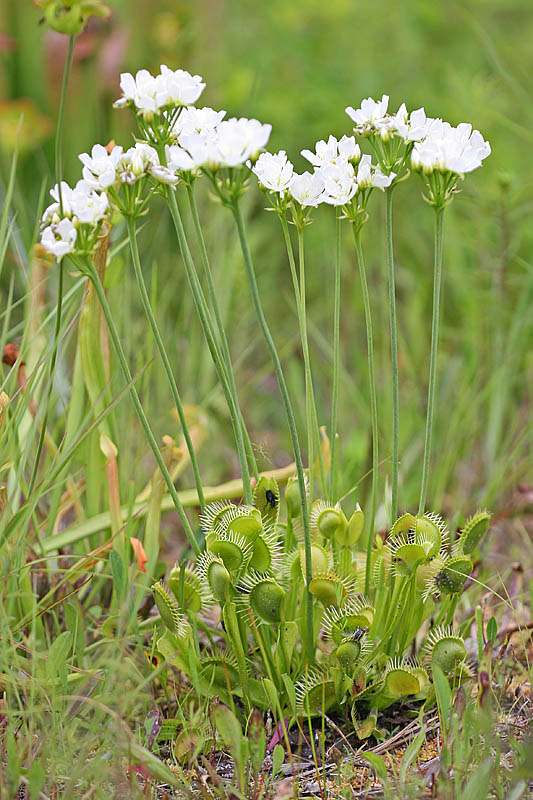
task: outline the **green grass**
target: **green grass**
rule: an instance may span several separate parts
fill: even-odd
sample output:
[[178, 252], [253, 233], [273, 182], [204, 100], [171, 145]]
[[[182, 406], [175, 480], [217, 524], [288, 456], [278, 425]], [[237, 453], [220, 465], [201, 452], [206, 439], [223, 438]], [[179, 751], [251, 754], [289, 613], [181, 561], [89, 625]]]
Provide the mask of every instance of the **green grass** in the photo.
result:
[[[79, 275], [66, 268], [63, 319], [43, 453], [33, 492], [28, 491], [46, 405], [59, 272], [35, 251], [36, 224], [54, 174], [54, 131], [66, 37], [52, 39], [32, 4], [0, 0], [0, 26], [16, 43], [1, 52], [0, 96], [8, 102], [27, 97], [33, 105], [17, 135], [18, 116], [0, 119], [0, 347], [16, 341], [21, 360], [3, 367], [1, 387], [9, 399], [0, 417], [0, 798], [11, 797], [24, 781], [32, 798], [143, 797], [131, 766], [192, 797], [187, 759], [169, 757], [166, 742], [155, 740], [154, 718], [174, 719], [184, 753], [197, 748], [199, 764], [211, 748], [208, 706], [152, 659], [147, 576], [137, 570], [132, 554], [126, 570], [108, 557], [110, 539], [120, 531], [145, 541], [151, 575], [161, 576], [187, 545], [146, 443], [94, 301]], [[532, 552], [516, 487], [528, 481], [533, 281], [533, 189], [531, 76], [533, 23], [527, 0], [486, 0], [446, 3], [331, 0], [272, 0], [267, 4], [115, 0], [111, 23], [99, 22], [84, 38], [84, 56], [75, 59], [66, 108], [64, 158], [66, 178], [74, 181], [80, 171], [76, 156], [97, 141], [127, 141], [133, 130], [128, 114], [110, 111], [120, 69], [157, 68], [160, 62], [198, 72], [208, 79], [204, 103], [273, 123], [272, 150], [282, 146], [303, 170], [299, 151], [331, 132], [340, 135], [351, 130], [343, 108], [368, 95], [390, 92], [394, 108], [403, 100], [456, 122], [470, 119], [492, 143], [494, 153], [447, 212], [438, 397], [429, 488], [430, 505], [457, 526], [480, 505], [490, 507], [498, 519], [473, 586], [456, 609], [465, 635], [488, 585], [492, 593], [485, 625], [493, 614], [499, 627], [528, 621], [529, 574], [519, 582], [513, 560], [527, 565]], [[140, 226], [139, 243], [145, 280], [198, 447], [199, 466], [208, 498], [239, 497], [239, 468], [227, 406], [198, 321], [167, 210], [161, 201]], [[401, 416], [400, 510], [417, 510], [421, 478], [431, 319], [433, 212], [420, 201], [420, 183], [412, 180], [396, 189], [395, 255], [397, 266]], [[260, 470], [282, 467], [292, 460], [290, 439], [267, 350], [257, 328], [232, 218], [213, 203], [206, 185], [200, 185], [197, 199], [234, 366], [239, 397]], [[495, 696], [474, 713], [456, 698], [441, 763], [457, 765], [452, 789], [441, 773], [441, 796], [468, 800], [485, 795], [523, 797], [529, 751], [513, 727], [504, 744], [488, 735], [495, 720], [511, 712], [503, 687], [508, 676], [527, 677], [520, 646], [507, 661], [493, 660], [486, 646], [481, 659]], [[363, 300], [353, 247], [347, 232], [343, 239], [338, 469], [339, 493], [368, 507], [370, 498], [371, 426]], [[278, 220], [263, 212], [264, 198], [254, 188], [242, 202], [262, 299], [282, 359], [302, 444], [307, 442], [304, 375], [290, 271]], [[144, 409], [158, 439], [167, 434], [184, 450], [170, 390], [139, 300], [124, 224], [115, 234], [105, 277], [109, 300]], [[332, 342], [335, 241], [333, 215], [320, 212], [306, 233], [307, 323], [319, 424], [329, 424], [333, 357]], [[384, 488], [390, 477], [390, 378], [385, 257], [383, 243], [384, 197], [377, 197], [363, 238], [374, 317], [381, 460], [377, 523], [384, 530], [388, 523]], [[192, 469], [168, 444], [169, 465], [194, 528], [198, 526]], [[420, 784], [407, 762], [416, 759], [415, 744], [404, 765], [388, 763], [387, 796], [419, 796]], [[361, 768], [354, 755], [327, 785], [332, 797], [348, 797]], [[242, 767], [247, 780], [258, 772], [261, 725]], [[202, 263], [184, 191], [177, 196], [197, 263]], [[117, 447], [118, 478], [101, 448], [101, 434], [109, 435]], [[493, 754], [501, 749], [512, 762], [505, 773]], [[219, 734], [233, 756], [241, 744]], [[312, 766], [314, 778], [323, 783], [324, 773]], [[212, 782], [217, 797], [228, 791]], [[21, 361], [28, 383], [21, 387]], [[393, 719], [383, 738], [396, 731]]]

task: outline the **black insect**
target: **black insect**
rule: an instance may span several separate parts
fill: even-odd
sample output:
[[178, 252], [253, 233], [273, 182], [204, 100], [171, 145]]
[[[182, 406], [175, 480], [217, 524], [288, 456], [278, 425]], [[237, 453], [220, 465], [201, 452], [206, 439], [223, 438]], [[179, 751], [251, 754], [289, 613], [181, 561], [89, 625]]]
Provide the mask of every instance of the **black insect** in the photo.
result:
[[276, 495], [272, 490], [268, 489], [265, 493], [265, 497], [267, 502], [270, 506], [271, 508], [275, 509], [278, 501], [278, 499]]

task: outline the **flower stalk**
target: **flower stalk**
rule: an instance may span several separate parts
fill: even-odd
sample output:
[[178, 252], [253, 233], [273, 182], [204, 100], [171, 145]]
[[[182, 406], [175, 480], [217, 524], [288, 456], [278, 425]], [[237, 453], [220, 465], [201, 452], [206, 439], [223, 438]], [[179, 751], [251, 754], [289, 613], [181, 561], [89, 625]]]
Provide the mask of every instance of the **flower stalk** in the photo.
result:
[[361, 240], [361, 235], [354, 224], [353, 230], [355, 250], [359, 269], [364, 310], [367, 344], [368, 373], [371, 414], [372, 448], [372, 469], [370, 507], [367, 519], [367, 543], [365, 581], [365, 593], [368, 593], [369, 589], [371, 566], [371, 558], [374, 534], [374, 528], [376, 512], [379, 475], [379, 438], [377, 392], [376, 383], [372, 315], [364, 255]]
[[135, 275], [144, 311], [150, 325], [154, 338], [170, 387], [173, 400], [175, 404], [182, 429], [184, 438], [189, 455], [193, 472], [196, 489], [198, 493], [199, 503], [202, 509], [205, 505], [205, 501], [198, 463], [193, 443], [191, 437], [184, 409], [172, 368], [151, 304], [144, 279], [139, 254], [135, 221], [130, 217], [127, 221], [129, 243]]
[[310, 500], [312, 499], [313, 487], [313, 472], [315, 443], [317, 448], [322, 490], [325, 491], [325, 480], [324, 461], [320, 444], [320, 431], [313, 385], [308, 343], [306, 315], [305, 280], [305, 271], [303, 231], [299, 237], [299, 254], [300, 278], [298, 275], [294, 253], [290, 236], [287, 220], [284, 214], [279, 214], [281, 224], [288, 257], [296, 304], [301, 345], [304, 361], [304, 366], [306, 401], [306, 422], [308, 442], [309, 482]]
[[240, 406], [238, 396], [234, 372], [232, 368], [231, 354], [214, 283], [213, 273], [200, 221], [196, 199], [192, 182], [187, 182], [187, 193], [195, 232], [199, 243], [203, 266], [207, 281], [208, 296], [211, 305], [218, 334], [219, 343], [222, 353], [222, 363], [226, 368], [226, 372], [229, 389], [232, 395], [233, 401], [238, 413], [240, 427], [248, 459], [253, 475], [257, 481], [259, 474], [256, 459]]
[[305, 613], [306, 627], [306, 659], [308, 663], [314, 661], [314, 644], [313, 599], [309, 588], [312, 578], [312, 565], [311, 538], [306, 490], [305, 476], [299, 439], [293, 410], [280, 359], [263, 310], [253, 262], [245, 231], [244, 223], [238, 200], [236, 197], [231, 206], [239, 237], [249, 284], [257, 317], [270, 353], [276, 374], [280, 391], [285, 408], [295, 460], [299, 490], [301, 499], [301, 509], [304, 532], [305, 564], [306, 568], [306, 608]]
[[188, 280], [207, 343], [219, 375], [230, 411], [236, 442], [237, 451], [242, 474], [244, 499], [247, 504], [251, 504], [252, 494], [249, 469], [241, 424], [241, 418], [228, 384], [227, 374], [219, 348], [214, 335], [212, 320], [188, 245], [174, 190], [169, 189], [167, 194], [170, 210], [186, 270]]
[[437, 384], [437, 369], [440, 317], [443, 251], [444, 217], [444, 206], [435, 206], [435, 213], [434, 276], [431, 343], [426, 424], [421, 489], [418, 513], [423, 514], [425, 510], [427, 496], [431, 458]]
[[341, 226], [342, 222], [340, 215], [336, 213], [336, 236], [334, 282], [334, 305], [333, 328], [333, 366], [330, 433], [331, 441], [330, 497], [332, 501], [336, 500], [338, 492], [338, 446], [337, 437], [340, 367], [340, 321], [342, 268], [341, 264], [342, 230]]
[[397, 517], [398, 505], [399, 461], [399, 437], [400, 415], [398, 352], [398, 341], [396, 303], [395, 271], [393, 241], [393, 185], [386, 190], [386, 254], [388, 285], [389, 315], [390, 335], [392, 394], [392, 425], [391, 490], [392, 490], [390, 519], [392, 524]]

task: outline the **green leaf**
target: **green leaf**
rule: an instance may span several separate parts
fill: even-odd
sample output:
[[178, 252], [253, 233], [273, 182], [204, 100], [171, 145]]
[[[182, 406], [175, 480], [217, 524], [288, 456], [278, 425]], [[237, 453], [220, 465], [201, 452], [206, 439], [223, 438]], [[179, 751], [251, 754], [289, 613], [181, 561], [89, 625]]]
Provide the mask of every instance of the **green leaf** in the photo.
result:
[[276, 744], [272, 753], [272, 778], [276, 777], [279, 773], [284, 762], [285, 754], [284, 747], [280, 744]]
[[123, 598], [126, 590], [126, 574], [121, 556], [115, 550], [111, 550], [109, 554], [109, 559], [115, 590], [118, 598]]
[[496, 639], [498, 631], [498, 628], [496, 620], [494, 616], [492, 616], [487, 624], [486, 631], [486, 635], [489, 642], [494, 643]]
[[378, 778], [383, 782], [387, 782], [387, 770], [385, 760], [380, 756], [374, 753], [361, 751], [357, 754], [362, 757], [370, 766], [374, 771]]
[[224, 744], [235, 758], [237, 758], [241, 748], [242, 733], [241, 724], [231, 709], [219, 703], [212, 707], [212, 716], [214, 724]]
[[411, 765], [416, 758], [425, 740], [425, 726], [423, 726], [419, 732], [409, 744], [404, 753], [401, 764], [399, 776], [401, 785], [405, 783], [408, 771]]
[[263, 678], [262, 681], [265, 693], [267, 697], [272, 709], [277, 709], [279, 705], [279, 696], [276, 688], [274, 684], [271, 680], [267, 678]]
[[488, 758], [478, 766], [466, 785], [460, 796], [460, 800], [479, 800], [488, 797], [489, 793], [490, 780], [493, 763], [492, 759]]
[[60, 683], [65, 683], [67, 677], [66, 662], [71, 649], [72, 641], [72, 635], [70, 631], [63, 631], [54, 641], [49, 649], [47, 663], [47, 674], [50, 679], [59, 679]]
[[289, 707], [292, 714], [295, 715], [296, 713], [296, 696], [294, 684], [290, 676], [285, 673], [282, 673], [282, 678], [285, 688], [287, 695]]

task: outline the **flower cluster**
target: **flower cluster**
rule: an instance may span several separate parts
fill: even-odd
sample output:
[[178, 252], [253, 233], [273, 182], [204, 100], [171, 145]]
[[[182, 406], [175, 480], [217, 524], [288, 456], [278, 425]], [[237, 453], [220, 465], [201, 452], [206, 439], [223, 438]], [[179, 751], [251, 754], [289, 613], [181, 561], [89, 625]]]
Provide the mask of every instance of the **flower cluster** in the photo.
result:
[[126, 151], [116, 144], [107, 148], [99, 144], [94, 145], [90, 153], [82, 153], [79, 157], [82, 164], [82, 178], [73, 189], [65, 182], [61, 182], [61, 192], [57, 185], [50, 191], [54, 202], [45, 210], [42, 219], [41, 245], [58, 259], [75, 252], [88, 253], [92, 249], [101, 223], [113, 205], [124, 213], [135, 213], [143, 204], [141, 184], [138, 194], [130, 191], [124, 199], [120, 191], [121, 187], [139, 184], [145, 178], [151, 177], [158, 183], [175, 184], [178, 179], [167, 167], [161, 165], [156, 150], [145, 143], [137, 143]]
[[173, 127], [173, 133], [176, 143], [166, 147], [167, 164], [173, 172], [194, 172], [202, 168], [209, 169], [213, 171], [222, 168], [234, 168], [256, 159], [259, 153], [266, 145], [270, 136], [272, 126], [254, 119], [238, 118], [224, 119], [225, 111], [215, 111], [210, 108], [190, 109], [182, 110]]
[[107, 213], [109, 205], [108, 197], [105, 192], [98, 192], [84, 180], [80, 180], [73, 189], [65, 182], [55, 186], [50, 193], [54, 201], [45, 211], [42, 218], [43, 228], [41, 236], [41, 243], [47, 251], [59, 259], [68, 254], [73, 252], [79, 244], [79, 233], [83, 231], [88, 232], [95, 229]]
[[120, 78], [121, 98], [115, 102], [115, 107], [119, 108], [127, 106], [132, 106], [140, 114], [147, 119], [168, 109], [174, 109], [195, 104], [206, 86], [199, 75], [194, 76], [182, 69], [172, 70], [161, 64], [159, 75], [154, 76], [146, 69], [139, 70], [135, 76], [130, 73], [123, 73]]
[[467, 123], [462, 123], [455, 127], [439, 119], [435, 119], [430, 121], [425, 137], [414, 146], [411, 158], [412, 167], [426, 174], [430, 174], [435, 171], [448, 172], [459, 175], [468, 173], [480, 167], [483, 161], [491, 152], [490, 145], [477, 130], [473, 130], [471, 125]]
[[[120, 75], [121, 97], [114, 106], [130, 106], [135, 112], [143, 140], [126, 150], [117, 145], [95, 145], [89, 153], [80, 154], [83, 179], [72, 189], [65, 183], [51, 191], [54, 202], [43, 215], [42, 245], [59, 259], [68, 253], [89, 252], [98, 228], [112, 206], [128, 216], [141, 214], [147, 205], [146, 178], [173, 186], [182, 179], [189, 182], [201, 173], [207, 174], [222, 202], [234, 202], [246, 185], [248, 172], [240, 168], [246, 165], [255, 174], [261, 187], [271, 194], [277, 211], [284, 214], [290, 206], [296, 219], [305, 224], [309, 209], [325, 204], [342, 208], [345, 217], [361, 224], [366, 218], [366, 204], [372, 188], [384, 190], [408, 175], [410, 168], [423, 174], [428, 190], [426, 199], [436, 207], [445, 205], [457, 189], [458, 178], [480, 166], [491, 150], [487, 141], [466, 122], [455, 127], [442, 120], [428, 117], [422, 107], [409, 112], [403, 102], [395, 113], [389, 112], [389, 97], [363, 99], [359, 108], [345, 108], [354, 125], [354, 133], [368, 141], [374, 156], [362, 153], [354, 135], [318, 141], [313, 150], [305, 149], [300, 152], [313, 169], [297, 174], [284, 149], [275, 153], [263, 152], [271, 135], [271, 125], [247, 118], [226, 118], [226, 111], [194, 107], [206, 85], [200, 77], [181, 69], [172, 70], [163, 64], [155, 77], [146, 69]], [[164, 151], [166, 163], [161, 163], [159, 154]]]
[[412, 168], [427, 175], [437, 172], [461, 176], [478, 168], [491, 151], [489, 143], [469, 123], [462, 123], [455, 127], [439, 118], [431, 118], [426, 115], [424, 108], [420, 108], [409, 113], [403, 102], [395, 114], [388, 113], [389, 96], [383, 95], [380, 101], [369, 98], [364, 99], [358, 109], [347, 107], [346, 112], [355, 124], [354, 129], [357, 134], [365, 137], [379, 139], [381, 143], [389, 143], [393, 138], [406, 144], [406, 151], [400, 155], [409, 155]]
[[302, 155], [315, 167], [313, 172], [295, 173], [293, 165], [287, 158], [285, 151], [274, 153], [262, 153], [252, 169], [262, 187], [267, 190], [282, 197], [288, 197], [302, 208], [316, 207], [322, 203], [337, 206], [347, 206], [358, 192], [372, 188], [386, 188], [394, 178], [394, 174], [384, 175], [378, 167], [372, 164], [370, 155], [362, 155], [354, 137], [343, 136], [339, 141], [331, 135], [327, 141], [322, 140], [316, 143], [314, 151], [303, 150]]

